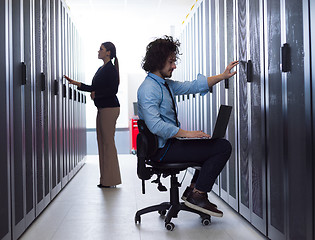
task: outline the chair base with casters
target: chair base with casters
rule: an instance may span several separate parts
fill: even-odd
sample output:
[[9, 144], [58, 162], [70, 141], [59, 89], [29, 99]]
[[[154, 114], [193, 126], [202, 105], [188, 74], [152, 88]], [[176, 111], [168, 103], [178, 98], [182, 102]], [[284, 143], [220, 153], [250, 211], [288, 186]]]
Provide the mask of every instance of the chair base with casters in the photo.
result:
[[[166, 229], [171, 231], [174, 229], [175, 225], [171, 222], [172, 218], [177, 218], [179, 211], [185, 211], [195, 213], [200, 215], [201, 219], [201, 223], [204, 225], [209, 225], [211, 222], [211, 216], [197, 210], [187, 207], [184, 203], [179, 201], [179, 188], [181, 185], [178, 181], [177, 175], [181, 171], [185, 170], [190, 167], [201, 167], [196, 163], [189, 162], [187, 163], [169, 163], [155, 162], [147, 160], [145, 165], [150, 166], [145, 168], [150, 171], [149, 175], [158, 174], [158, 180], [157, 182], [159, 185], [158, 189], [160, 190], [160, 184], [159, 178], [161, 175], [164, 177], [170, 176], [170, 202], [163, 202], [163, 203], [147, 207], [136, 212], [135, 217], [135, 223], [141, 223], [141, 215], [148, 213], [157, 211], [161, 216], [165, 216], [165, 225]], [[144, 181], [142, 178], [143, 188], [143, 194], [144, 192]]]

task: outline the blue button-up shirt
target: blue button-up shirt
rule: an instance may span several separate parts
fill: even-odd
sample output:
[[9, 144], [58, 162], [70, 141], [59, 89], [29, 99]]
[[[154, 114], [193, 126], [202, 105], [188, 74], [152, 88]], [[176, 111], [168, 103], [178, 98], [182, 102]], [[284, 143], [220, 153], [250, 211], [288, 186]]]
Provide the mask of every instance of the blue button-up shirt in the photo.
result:
[[206, 77], [201, 74], [196, 75], [198, 80], [181, 82], [161, 78], [154, 74], [149, 73], [139, 88], [137, 93], [138, 103], [138, 114], [139, 118], [144, 120], [148, 128], [152, 133], [157, 135], [158, 137], [159, 148], [163, 148], [167, 140], [177, 134], [180, 127], [176, 126], [176, 118], [171, 97], [164, 83], [167, 82], [173, 95], [179, 95], [200, 93], [201, 95], [205, 95], [209, 89]]

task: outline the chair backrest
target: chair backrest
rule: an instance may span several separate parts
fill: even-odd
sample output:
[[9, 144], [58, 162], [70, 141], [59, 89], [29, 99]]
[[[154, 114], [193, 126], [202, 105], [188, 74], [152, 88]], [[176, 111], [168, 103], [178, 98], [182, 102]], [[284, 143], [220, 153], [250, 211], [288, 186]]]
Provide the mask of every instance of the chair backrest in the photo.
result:
[[[147, 127], [144, 121], [144, 120], [139, 119], [141, 120], [138, 120], [138, 126], [140, 137], [139, 139], [140, 149], [143, 144], [145, 148], [145, 157], [147, 161], [150, 157], [150, 156], [154, 155], [158, 148], [158, 141], [157, 136], [150, 132], [150, 131]], [[138, 138], [137, 141], [138, 143]]]
[[141, 120], [138, 120], [138, 125], [139, 133], [137, 137], [137, 156], [138, 160], [137, 171], [138, 177], [143, 180], [147, 180], [150, 179], [153, 174], [152, 170], [153, 169], [146, 166], [146, 160], [149, 160], [152, 155], [157, 151], [158, 147], [158, 143], [157, 136], [151, 133], [149, 129], [147, 127], [144, 121], [144, 120], [139, 119]]

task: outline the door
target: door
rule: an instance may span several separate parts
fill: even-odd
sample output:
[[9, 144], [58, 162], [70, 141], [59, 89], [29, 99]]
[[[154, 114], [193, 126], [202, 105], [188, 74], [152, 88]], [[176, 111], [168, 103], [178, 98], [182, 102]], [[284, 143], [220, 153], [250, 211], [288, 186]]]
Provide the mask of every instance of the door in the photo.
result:
[[[234, 75], [232, 78], [224, 80], [220, 84], [220, 100], [221, 104], [229, 105], [233, 107], [225, 138], [232, 144], [232, 152], [230, 158], [220, 176], [221, 180], [221, 198], [225, 200], [231, 207], [238, 211], [238, 159], [237, 136], [237, 114], [238, 110], [237, 105], [237, 83], [236, 78]], [[236, 11], [235, 1], [231, 0], [226, 0], [221, 2], [218, 8], [219, 12], [218, 14], [220, 21], [219, 35], [221, 40], [218, 47], [220, 50], [220, 71], [223, 72], [229, 63], [237, 59], [236, 52], [235, 9]]]
[[59, 39], [60, 35], [59, 31], [60, 29], [59, 24], [60, 20], [59, 19], [60, 15], [58, 9], [60, 1], [50, 1], [50, 50], [51, 54], [50, 55], [51, 66], [50, 97], [51, 105], [50, 103], [51, 115], [51, 190], [51, 198], [55, 197], [61, 189], [61, 182], [60, 173], [61, 169], [60, 160], [60, 145], [59, 143], [60, 139], [58, 130], [60, 125], [59, 120], [59, 103], [60, 75], [60, 69], [59, 65], [60, 61], [59, 54], [60, 43]]
[[12, 84], [12, 70], [10, 67], [10, 61], [11, 53], [9, 50], [13, 48], [9, 40], [9, 18], [11, 15], [9, 12], [9, 1], [0, 1], [0, 22], [5, 24], [0, 24], [0, 45], [0, 79], [2, 79], [2, 86], [0, 89], [0, 113], [2, 117], [0, 119], [0, 140], [0, 154], [1, 158], [0, 165], [0, 233], [0, 239], [7, 240], [11, 239], [11, 214], [10, 177], [10, 138], [12, 126], [10, 119], [10, 111], [12, 114], [12, 109], [10, 109], [10, 84]]
[[239, 62], [237, 78], [238, 100], [238, 148], [239, 170], [239, 212], [258, 229], [266, 235], [266, 206], [265, 147], [264, 98], [264, 86], [263, 23], [263, 1], [259, 0], [238, 0], [236, 7], [237, 39], [237, 51]]
[[13, 142], [13, 149], [11, 165], [11, 177], [12, 211], [12, 225], [13, 239], [17, 239], [24, 231], [26, 227], [25, 220], [26, 195], [25, 176], [26, 171], [25, 166], [25, 97], [25, 90], [26, 78], [25, 74], [26, 70], [26, 66], [24, 60], [24, 32], [23, 25], [24, 27], [23, 6], [23, 0], [14, 0], [12, 3], [12, 28], [12, 60], [13, 80], [11, 92], [12, 94], [12, 100], [11, 104], [13, 107], [13, 135], [11, 135]]
[[[266, 101], [267, 105], [266, 112], [267, 153], [268, 213], [268, 237], [272, 239], [312, 239], [312, 209], [315, 205], [312, 205], [312, 162], [311, 109], [311, 90], [309, 60], [310, 62], [308, 1], [281, 0], [283, 1], [266, 1], [265, 12], [267, 23], [265, 27], [266, 37], [266, 49], [265, 53], [266, 59]], [[300, 201], [299, 209], [295, 208]]]

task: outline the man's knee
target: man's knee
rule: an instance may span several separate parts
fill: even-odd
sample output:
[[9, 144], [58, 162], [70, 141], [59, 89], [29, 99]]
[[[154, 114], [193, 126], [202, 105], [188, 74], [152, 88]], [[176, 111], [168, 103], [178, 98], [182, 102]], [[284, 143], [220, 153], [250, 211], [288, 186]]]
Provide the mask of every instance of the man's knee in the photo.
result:
[[219, 143], [220, 147], [221, 145], [222, 152], [223, 152], [230, 156], [232, 151], [232, 146], [231, 144], [228, 140], [224, 139], [218, 139]]

